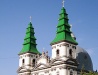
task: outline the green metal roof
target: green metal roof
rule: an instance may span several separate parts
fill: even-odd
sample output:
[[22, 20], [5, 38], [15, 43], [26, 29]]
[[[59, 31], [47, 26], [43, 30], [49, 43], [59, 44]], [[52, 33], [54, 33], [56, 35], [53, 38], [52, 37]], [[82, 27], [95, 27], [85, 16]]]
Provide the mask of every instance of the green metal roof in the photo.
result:
[[79, 43], [77, 43], [75, 39], [74, 41], [74, 39], [71, 35], [72, 32], [70, 30], [70, 26], [68, 22], [69, 18], [68, 20], [68, 14], [67, 14], [65, 9], [64, 6], [61, 10], [60, 15], [59, 13], [60, 18], [59, 16], [59, 21], [57, 27], [56, 35], [55, 39], [51, 42], [51, 45], [62, 41], [66, 41], [77, 45]]
[[34, 29], [31, 22], [28, 24], [28, 26], [26, 30], [26, 34], [24, 40], [23, 47], [21, 51], [20, 50], [19, 54], [27, 53], [27, 52], [40, 54], [41, 53], [37, 50], [36, 46], [37, 44], [36, 43], [36, 39], [34, 35], [35, 34]]

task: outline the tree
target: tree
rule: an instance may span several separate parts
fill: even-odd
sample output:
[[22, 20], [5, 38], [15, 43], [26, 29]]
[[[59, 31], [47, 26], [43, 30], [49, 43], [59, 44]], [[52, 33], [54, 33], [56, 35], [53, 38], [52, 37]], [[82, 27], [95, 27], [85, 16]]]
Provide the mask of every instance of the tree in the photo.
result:
[[98, 74], [97, 70], [94, 72], [91, 71], [87, 72], [86, 73], [85, 68], [83, 64], [80, 75], [98, 75]]
[[87, 73], [88, 72], [83, 72], [82, 70], [81, 75], [98, 75], [98, 72], [93, 72], [91, 71]]

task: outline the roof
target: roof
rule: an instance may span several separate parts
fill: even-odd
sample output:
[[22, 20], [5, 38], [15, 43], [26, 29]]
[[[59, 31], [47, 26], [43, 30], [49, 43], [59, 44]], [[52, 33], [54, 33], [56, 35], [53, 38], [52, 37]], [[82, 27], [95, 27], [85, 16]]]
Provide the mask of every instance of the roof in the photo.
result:
[[59, 14], [60, 18], [59, 16], [59, 21], [57, 27], [56, 35], [55, 39], [51, 42], [51, 45], [61, 41], [66, 41], [77, 45], [78, 43], [76, 41], [71, 35], [72, 32], [70, 30], [70, 26], [68, 22], [69, 18], [68, 20], [68, 13], [67, 15], [66, 11], [64, 7], [61, 9], [61, 13]]
[[28, 24], [28, 26], [26, 30], [26, 34], [24, 40], [23, 47], [21, 51], [20, 50], [19, 54], [27, 53], [27, 52], [40, 54], [41, 53], [37, 50], [36, 45], [37, 47], [36, 40], [36, 39], [34, 35], [35, 34], [34, 29], [31, 22]]

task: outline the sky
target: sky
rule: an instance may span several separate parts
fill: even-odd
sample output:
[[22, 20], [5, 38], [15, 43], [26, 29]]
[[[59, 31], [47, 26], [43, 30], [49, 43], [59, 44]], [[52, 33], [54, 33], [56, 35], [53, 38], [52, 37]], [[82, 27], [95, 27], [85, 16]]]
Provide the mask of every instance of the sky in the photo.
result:
[[[0, 0], [0, 75], [17, 75], [17, 69], [19, 68], [18, 64], [18, 54], [22, 48], [22, 45], [24, 40], [26, 29], [30, 20], [30, 18], [28, 17], [32, 16], [32, 22], [37, 40], [37, 49], [41, 52], [43, 51], [43, 47], [44, 48], [46, 52], [48, 50], [50, 57], [51, 55], [51, 48], [50, 43], [54, 38], [56, 34], [56, 27], [58, 23], [58, 20], [61, 8], [62, 8], [62, 0]], [[72, 30], [76, 37], [80, 47], [84, 48], [90, 54], [93, 64], [93, 66], [94, 70], [98, 69], [98, 29], [98, 0], [66, 0], [65, 3], [65, 8], [68, 14], [69, 20], [69, 24], [73, 25], [72, 26]]]

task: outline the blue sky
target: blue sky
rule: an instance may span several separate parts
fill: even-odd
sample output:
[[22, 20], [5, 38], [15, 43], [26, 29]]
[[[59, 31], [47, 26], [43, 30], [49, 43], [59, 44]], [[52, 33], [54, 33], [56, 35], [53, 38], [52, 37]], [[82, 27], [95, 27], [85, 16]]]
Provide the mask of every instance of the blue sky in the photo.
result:
[[[49, 55], [51, 55], [51, 49], [50, 42], [54, 39], [56, 31], [56, 27], [58, 22], [59, 14], [62, 7], [62, 0], [1, 0], [0, 3], [0, 74], [3, 75], [17, 75], [16, 70], [17, 72], [18, 66], [18, 54], [19, 52], [22, 48], [23, 41], [25, 34], [27, 26], [30, 21], [29, 17], [32, 16], [32, 20], [33, 26], [35, 29], [35, 35], [37, 39], [37, 47], [40, 52], [42, 52], [44, 48], [49, 51]], [[98, 29], [98, 0], [66, 0], [65, 5], [65, 7], [67, 11], [69, 19], [69, 24], [73, 25], [72, 26], [72, 30], [77, 38], [77, 42], [79, 43], [79, 47], [80, 46], [87, 50], [91, 57], [93, 62], [94, 68], [94, 70], [98, 69]]]

